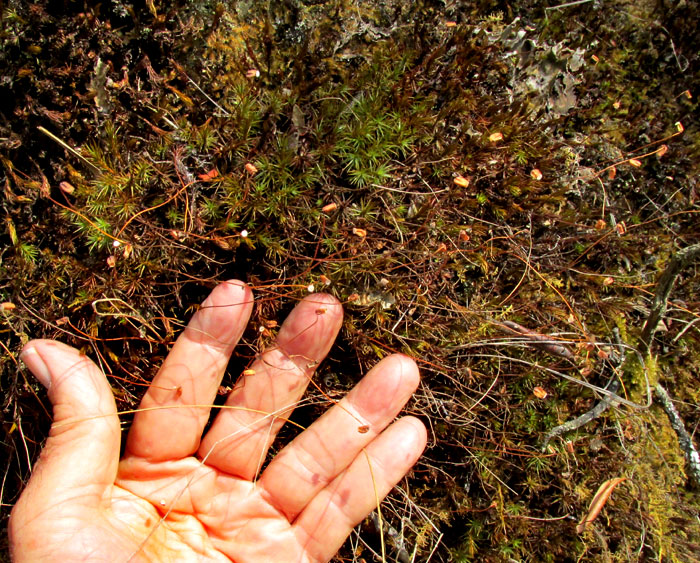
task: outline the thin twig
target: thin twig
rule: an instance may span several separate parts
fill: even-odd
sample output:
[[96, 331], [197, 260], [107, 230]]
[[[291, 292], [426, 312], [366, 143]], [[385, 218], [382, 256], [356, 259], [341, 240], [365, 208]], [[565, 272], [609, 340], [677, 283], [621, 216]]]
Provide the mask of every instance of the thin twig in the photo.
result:
[[[611, 406], [616, 406], [617, 402], [608, 395], [601, 400], [591, 409], [577, 418], [566, 422], [550, 430], [545, 436], [541, 450], [545, 452], [549, 442], [554, 438], [566, 433], [576, 430], [601, 416]], [[605, 389], [611, 392], [616, 393], [620, 385], [616, 379]]]
[[[593, 408], [577, 418], [557, 426], [548, 432], [543, 440], [542, 451], [545, 451], [548, 444], [552, 439], [568, 432], [574, 431], [599, 417], [612, 406], [613, 408], [619, 403], [610, 395], [605, 395]], [[618, 351], [612, 359], [611, 364], [613, 374], [605, 389], [616, 394], [620, 386], [617, 374], [618, 369], [622, 364], [625, 357], [623, 351], [624, 347], [620, 339], [619, 330], [615, 327], [614, 332], [615, 338], [618, 345]]]
[[571, 2], [570, 2], [556, 6], [549, 7], [545, 7], [545, 11], [555, 10], [578, 5], [586, 3], [593, 1], [594, 0], [576, 0]]
[[640, 340], [639, 349], [642, 354], [648, 352], [659, 323], [665, 314], [667, 309], [667, 303], [675, 282], [681, 271], [691, 262], [700, 256], [700, 243], [686, 247], [674, 254], [659, 280], [652, 304], [651, 311], [644, 326]]
[[[649, 352], [654, 335], [661, 320], [666, 313], [669, 296], [681, 271], [700, 255], [700, 243], [687, 247], [675, 253], [658, 281], [650, 313], [645, 324], [640, 338], [639, 349], [641, 353]], [[700, 487], [700, 457], [691, 437], [686, 430], [684, 423], [666, 389], [658, 382], [655, 387], [656, 402], [661, 405], [668, 417], [671, 425], [678, 437], [679, 444], [685, 455], [688, 464], [690, 481], [696, 487]]]
[[662, 406], [668, 417], [671, 425], [678, 437], [679, 444], [685, 455], [688, 464], [689, 472], [689, 477], [693, 486], [700, 489], [700, 456], [694, 445], [691, 437], [686, 430], [684, 423], [673, 403], [671, 398], [665, 388], [658, 382], [655, 387], [656, 398], [658, 403]]

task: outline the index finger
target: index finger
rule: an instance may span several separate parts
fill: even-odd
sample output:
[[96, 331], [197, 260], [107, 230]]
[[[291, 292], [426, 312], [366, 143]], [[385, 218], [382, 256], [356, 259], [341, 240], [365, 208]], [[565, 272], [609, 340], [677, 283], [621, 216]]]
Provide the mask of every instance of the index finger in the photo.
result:
[[211, 404], [214, 400], [233, 349], [243, 333], [252, 311], [253, 299], [251, 290], [244, 282], [233, 280], [222, 283], [216, 287], [205, 301], [176, 342], [142, 400], [127, 439], [127, 453], [155, 461], [178, 459], [193, 454], [198, 448], [203, 430], [209, 418]]

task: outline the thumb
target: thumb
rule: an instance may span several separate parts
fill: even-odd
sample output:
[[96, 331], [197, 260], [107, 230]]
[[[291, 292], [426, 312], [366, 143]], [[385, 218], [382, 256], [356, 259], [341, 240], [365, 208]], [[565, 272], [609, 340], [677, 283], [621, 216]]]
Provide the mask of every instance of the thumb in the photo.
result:
[[22, 351], [21, 358], [36, 377], [48, 390], [48, 395], [53, 407], [54, 419], [47, 442], [37, 463], [27, 488], [30, 497], [79, 500], [85, 505], [96, 506], [101, 500], [106, 488], [114, 483], [118, 467], [120, 443], [120, 427], [114, 398], [105, 376], [94, 363], [75, 349], [56, 341], [36, 340], [28, 343]]

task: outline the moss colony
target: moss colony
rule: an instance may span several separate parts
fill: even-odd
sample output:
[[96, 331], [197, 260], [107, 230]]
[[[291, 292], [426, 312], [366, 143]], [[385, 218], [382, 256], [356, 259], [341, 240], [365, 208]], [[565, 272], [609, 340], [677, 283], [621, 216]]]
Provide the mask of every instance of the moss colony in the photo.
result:
[[[312, 288], [331, 292], [345, 304], [346, 318], [338, 344], [319, 371], [314, 400], [294, 415], [305, 426], [385, 354], [401, 351], [418, 360], [424, 380], [407, 410], [423, 419], [431, 432], [427, 453], [383, 505], [384, 531], [369, 518], [345, 546], [338, 561], [376, 561], [382, 532], [392, 561], [691, 561], [700, 549], [699, 507], [682, 450], [665, 412], [647, 401], [656, 382], [666, 385], [691, 435], [699, 422], [698, 263], [682, 269], [649, 354], [636, 354], [657, 281], [675, 252], [700, 241], [697, 183], [700, 146], [698, 134], [699, 48], [692, 3], [585, 2], [550, 10], [537, 3], [337, 0], [270, 2], [83, 2], [4, 2], [0, 34], [0, 178], [4, 192], [1, 260], [3, 435], [6, 464], [2, 489], [3, 525], [38, 455], [51, 419], [47, 395], [19, 363], [18, 351], [29, 338], [57, 338], [88, 353], [108, 374], [121, 410], [133, 409], [182, 326], [215, 283], [234, 277], [248, 281], [258, 297], [253, 319], [223, 384], [229, 387], [297, 300]], [[616, 391], [610, 409], [576, 430], [544, 437], [598, 404], [608, 383]], [[595, 521], [576, 531], [601, 483], [624, 476]]]

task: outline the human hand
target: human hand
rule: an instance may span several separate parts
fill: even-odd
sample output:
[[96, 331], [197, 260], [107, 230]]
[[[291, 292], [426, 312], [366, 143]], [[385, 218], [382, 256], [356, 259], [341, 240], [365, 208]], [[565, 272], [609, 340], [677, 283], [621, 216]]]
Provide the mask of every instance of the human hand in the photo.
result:
[[98, 366], [74, 349], [55, 341], [32, 341], [25, 346], [21, 358], [47, 389], [55, 413], [51, 432], [30, 480], [12, 512], [9, 528], [12, 553], [17, 561], [171, 561], [312, 562], [330, 560], [353, 529], [412, 467], [426, 445], [424, 424], [410, 416], [391, 423], [416, 388], [420, 377], [414, 361], [397, 354], [381, 360], [344, 398], [278, 453], [260, 475], [259, 470], [279, 429], [301, 397], [316, 367], [328, 352], [342, 324], [342, 307], [331, 295], [312, 294], [300, 302], [281, 327], [276, 340], [251, 366], [255, 373], [241, 378], [202, 439], [209, 412], [233, 349], [246, 327], [253, 305], [252, 292], [244, 283], [234, 281], [220, 284], [204, 302], [174, 346], [145, 395], [128, 434], [125, 454], [120, 462], [120, 425], [111, 388]]

